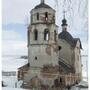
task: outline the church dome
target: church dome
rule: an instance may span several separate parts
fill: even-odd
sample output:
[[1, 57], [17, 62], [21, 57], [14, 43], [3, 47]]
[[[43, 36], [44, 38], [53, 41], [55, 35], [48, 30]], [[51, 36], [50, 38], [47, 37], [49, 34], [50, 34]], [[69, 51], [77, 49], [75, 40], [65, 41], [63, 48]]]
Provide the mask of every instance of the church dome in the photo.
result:
[[50, 6], [44, 3], [41, 3], [35, 7], [35, 9], [42, 8], [48, 8], [52, 9]]
[[65, 25], [67, 26], [67, 20], [64, 18], [62, 21], [62, 26], [66, 26]]
[[82, 50], [82, 47], [81, 42], [79, 38], [73, 38], [71, 34], [70, 33], [66, 31], [62, 31], [58, 36], [59, 39], [63, 39], [69, 43], [72, 47], [75, 47], [78, 40], [80, 41], [80, 47]]
[[63, 39], [67, 41], [69, 44], [73, 46], [74, 43], [74, 39], [70, 33], [66, 31], [62, 31], [59, 35], [59, 39]]

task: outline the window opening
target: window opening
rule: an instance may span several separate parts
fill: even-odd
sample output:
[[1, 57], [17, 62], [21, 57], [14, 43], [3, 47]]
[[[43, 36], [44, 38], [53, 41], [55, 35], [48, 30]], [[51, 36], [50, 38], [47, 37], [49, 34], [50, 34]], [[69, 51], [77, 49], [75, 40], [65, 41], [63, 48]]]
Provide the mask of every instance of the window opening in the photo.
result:
[[39, 20], [39, 13], [37, 13], [37, 20]]
[[37, 40], [38, 38], [38, 32], [35, 28], [34, 33], [34, 39]]
[[44, 34], [44, 40], [49, 40], [50, 34], [48, 29], [45, 29]]

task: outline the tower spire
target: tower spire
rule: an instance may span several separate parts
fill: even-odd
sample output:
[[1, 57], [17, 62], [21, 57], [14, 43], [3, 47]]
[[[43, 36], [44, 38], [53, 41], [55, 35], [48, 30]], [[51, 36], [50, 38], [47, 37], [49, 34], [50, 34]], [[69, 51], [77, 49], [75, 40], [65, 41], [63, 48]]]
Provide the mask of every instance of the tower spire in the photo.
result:
[[44, 0], [41, 0], [42, 5], [44, 2]]
[[65, 20], [65, 13], [66, 13], [64, 9], [63, 13], [63, 17]]
[[67, 21], [65, 18], [65, 13], [66, 13], [64, 9], [63, 13], [63, 17], [62, 24], [62, 30], [65, 31], [67, 30], [67, 24], [68, 26]]
[[67, 20], [65, 18], [65, 11], [64, 9], [63, 14], [62, 26], [67, 26]]

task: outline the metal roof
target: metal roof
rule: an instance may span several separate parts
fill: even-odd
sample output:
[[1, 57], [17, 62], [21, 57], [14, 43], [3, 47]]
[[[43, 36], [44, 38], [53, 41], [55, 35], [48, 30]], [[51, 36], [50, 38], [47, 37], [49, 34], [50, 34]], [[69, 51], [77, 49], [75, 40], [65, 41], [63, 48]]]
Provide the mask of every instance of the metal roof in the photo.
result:
[[52, 9], [50, 6], [44, 3], [41, 3], [35, 7], [35, 9], [42, 8], [48, 8]]
[[82, 48], [81, 42], [79, 38], [73, 38], [71, 34], [70, 33], [66, 31], [62, 31], [59, 35], [59, 37], [58, 35], [59, 39], [63, 39], [69, 43], [72, 47], [75, 47], [76, 46], [78, 39], [80, 42], [80, 46], [81, 50]]

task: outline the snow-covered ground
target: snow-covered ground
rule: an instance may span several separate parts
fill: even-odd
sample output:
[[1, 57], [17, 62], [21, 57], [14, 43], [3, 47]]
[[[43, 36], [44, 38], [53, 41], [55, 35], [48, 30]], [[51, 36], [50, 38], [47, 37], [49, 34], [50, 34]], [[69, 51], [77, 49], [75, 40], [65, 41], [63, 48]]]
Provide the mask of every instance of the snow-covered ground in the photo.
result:
[[88, 90], [88, 88], [83, 88], [75, 87], [75, 86], [70, 89], [72, 90]]
[[[28, 90], [28, 89], [22, 89], [22, 88], [8, 88], [8, 87], [3, 87], [2, 90]], [[31, 90], [29, 89], [29, 90]]]
[[16, 72], [16, 76], [4, 76], [6, 75], [2, 76], [2, 80], [7, 87], [10, 87], [15, 88], [16, 86], [14, 85], [17, 85], [17, 87], [20, 87], [22, 82], [18, 82], [17, 78], [17, 74], [18, 68], [28, 63], [27, 59], [20, 59], [21, 56], [3, 56], [2, 60], [3, 58], [2, 63], [2, 72], [14, 72], [12, 71]]
[[27, 59], [23, 59], [19, 58], [22, 56], [19, 56], [15, 55], [11, 56], [5, 55], [7, 56], [3, 56], [2, 59], [2, 71], [17, 71], [17, 67], [18, 68], [28, 63]]
[[[82, 81], [77, 85], [72, 87], [71, 90], [88, 90], [88, 82]], [[82, 88], [82, 86], [83, 86], [83, 87]]]
[[15, 86], [15, 82], [16, 84], [17, 80], [16, 76], [9, 76], [11, 77], [7, 76], [3, 76], [2, 78], [4, 85], [6, 85], [8, 87], [13, 87], [14, 89]]

